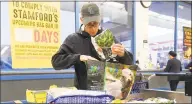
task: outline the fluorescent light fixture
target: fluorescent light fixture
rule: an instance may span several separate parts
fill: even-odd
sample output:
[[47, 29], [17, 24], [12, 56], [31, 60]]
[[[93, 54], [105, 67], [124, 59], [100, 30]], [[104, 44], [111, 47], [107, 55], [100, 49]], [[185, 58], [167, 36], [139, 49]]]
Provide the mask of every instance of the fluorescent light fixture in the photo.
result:
[[126, 6], [120, 3], [114, 2], [105, 2], [106, 5], [104, 6], [110, 6], [117, 9], [121, 9], [125, 7]]
[[180, 5], [178, 5], [179, 10], [180, 9], [184, 9], [184, 6]]
[[[158, 18], [170, 21], [175, 21], [175, 18], [172, 16], [168, 16], [161, 14], [155, 13], [157, 12], [149, 11], [149, 16], [157, 17]], [[191, 21], [184, 19], [178, 17], [178, 22], [180, 22], [191, 26]]]

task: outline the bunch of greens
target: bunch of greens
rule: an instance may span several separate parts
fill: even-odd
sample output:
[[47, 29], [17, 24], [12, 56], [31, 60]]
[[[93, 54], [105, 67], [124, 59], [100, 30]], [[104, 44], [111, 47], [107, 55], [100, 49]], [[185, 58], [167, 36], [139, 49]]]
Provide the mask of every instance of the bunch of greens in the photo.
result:
[[95, 40], [99, 47], [100, 46], [102, 48], [107, 47], [111, 47], [112, 46], [114, 42], [114, 38], [112, 32], [111, 31], [107, 29], [107, 30], [104, 31], [100, 34], [96, 36]]

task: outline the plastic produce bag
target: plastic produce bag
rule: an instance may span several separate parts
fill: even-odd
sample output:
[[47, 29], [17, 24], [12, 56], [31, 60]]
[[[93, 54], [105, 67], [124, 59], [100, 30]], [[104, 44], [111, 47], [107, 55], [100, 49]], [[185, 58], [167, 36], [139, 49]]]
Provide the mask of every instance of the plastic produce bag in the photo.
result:
[[105, 81], [105, 89], [107, 92], [107, 93], [112, 95], [117, 99], [125, 99], [127, 97], [131, 90], [135, 80], [137, 65], [127, 65], [116, 63], [112, 63], [106, 62], [105, 71], [106, 71], [105, 74], [106, 74], [105, 77], [106, 78]]
[[[91, 39], [93, 44], [96, 50], [97, 50], [97, 53], [102, 57], [100, 58], [105, 59], [107, 60], [111, 59], [117, 55], [113, 55], [111, 49], [111, 47], [114, 43], [115, 45], [114, 37], [111, 31], [107, 29], [108, 30], [105, 30], [101, 33], [94, 37], [94, 40], [93, 38]], [[99, 46], [102, 50], [102, 52], [98, 51], [98, 49], [96, 49], [97, 48], [99, 48]]]

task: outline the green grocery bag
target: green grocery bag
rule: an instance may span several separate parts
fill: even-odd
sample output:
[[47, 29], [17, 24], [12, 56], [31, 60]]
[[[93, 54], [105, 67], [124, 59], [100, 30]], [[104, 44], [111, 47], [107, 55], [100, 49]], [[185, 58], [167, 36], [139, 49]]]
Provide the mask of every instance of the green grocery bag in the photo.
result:
[[87, 61], [86, 60], [87, 72], [87, 89], [90, 90], [104, 90], [105, 78], [105, 69], [104, 71], [105, 67], [105, 63], [103, 62], [91, 60]]
[[100, 61], [90, 60], [86, 62], [87, 70], [87, 86], [88, 90], [104, 90], [109, 94], [113, 96], [117, 99], [124, 99], [127, 97], [131, 90], [135, 80], [137, 65], [126, 65], [118, 63], [102, 62]]
[[107, 92], [108, 93], [112, 95], [117, 99], [125, 99], [128, 95], [129, 93], [130, 95], [130, 92], [134, 83], [136, 75], [136, 70], [138, 66], [136, 65], [126, 65], [118, 63], [114, 63], [106, 62], [105, 67], [105, 87], [104, 87]]

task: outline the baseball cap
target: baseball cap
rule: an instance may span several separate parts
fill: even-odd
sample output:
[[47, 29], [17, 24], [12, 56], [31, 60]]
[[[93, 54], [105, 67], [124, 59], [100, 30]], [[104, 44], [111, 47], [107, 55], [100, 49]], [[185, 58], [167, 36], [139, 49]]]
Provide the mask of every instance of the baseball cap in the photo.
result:
[[85, 3], [81, 9], [81, 13], [83, 20], [84, 21], [82, 21], [84, 25], [86, 25], [90, 22], [94, 21], [99, 22], [101, 21], [100, 11], [98, 6], [94, 3], [87, 3], [86, 5]]

